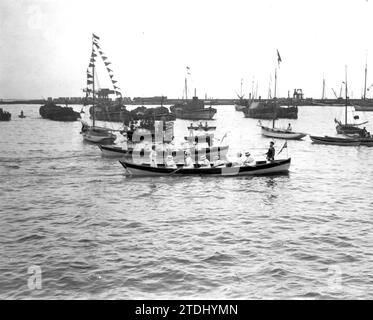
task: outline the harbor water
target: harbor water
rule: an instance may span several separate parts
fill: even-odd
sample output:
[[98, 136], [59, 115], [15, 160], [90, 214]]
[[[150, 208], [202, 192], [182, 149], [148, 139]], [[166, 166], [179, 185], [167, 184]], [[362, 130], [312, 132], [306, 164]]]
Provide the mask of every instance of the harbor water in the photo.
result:
[[[7, 105], [2, 108], [13, 113], [11, 122], [0, 122], [0, 299], [137, 299], [144, 298], [185, 299], [189, 298], [220, 299], [335, 299], [373, 299], [373, 148], [313, 145], [308, 136], [302, 141], [288, 141], [288, 146], [276, 158], [292, 157], [292, 164], [288, 175], [257, 177], [152, 177], [136, 178], [126, 177], [118, 159], [104, 158], [97, 146], [82, 142], [80, 122], [59, 122], [41, 119], [36, 105]], [[217, 126], [215, 137], [227, 135], [222, 144], [230, 144], [229, 156], [233, 157], [237, 151], [250, 151], [256, 160], [262, 160], [271, 139], [262, 137], [256, 120], [245, 118], [231, 106], [217, 106], [216, 120], [209, 122]], [[293, 130], [319, 135], [335, 135], [334, 118], [343, 119], [343, 107], [299, 107], [299, 120], [279, 120], [276, 125], [285, 127], [291, 121]], [[178, 141], [188, 133], [186, 128], [190, 121], [176, 120], [175, 136]], [[359, 113], [361, 121], [370, 120], [366, 128], [373, 133], [373, 113]], [[277, 154], [285, 142], [277, 139], [275, 146]], [[22, 109], [26, 119], [16, 117]], [[39, 281], [33, 281], [36, 269]], [[82, 106], [73, 106], [78, 112]]]

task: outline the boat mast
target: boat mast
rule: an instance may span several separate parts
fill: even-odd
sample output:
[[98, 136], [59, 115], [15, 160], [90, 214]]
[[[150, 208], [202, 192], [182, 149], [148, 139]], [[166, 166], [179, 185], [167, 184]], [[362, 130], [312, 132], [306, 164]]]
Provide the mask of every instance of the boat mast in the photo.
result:
[[345, 101], [346, 99], [345, 104], [345, 125], [347, 125], [347, 104], [348, 106], [347, 98], [348, 100], [347, 93], [348, 95], [347, 86], [347, 64], [345, 67]]
[[367, 73], [367, 62], [366, 60], [365, 69], [365, 74], [364, 89], [364, 94], [363, 99], [366, 100], [366, 89]]
[[187, 77], [185, 77], [185, 94], [186, 102], [188, 98], [187, 97]]
[[[92, 82], [93, 96], [92, 106], [93, 112], [93, 128], [95, 125], [95, 59], [91, 59], [92, 66], [92, 70], [93, 84]], [[92, 35], [92, 55], [94, 51], [94, 39]]]
[[276, 94], [277, 80], [277, 68], [275, 68], [275, 77], [274, 92], [274, 99], [276, 99]]
[[326, 99], [325, 98], [325, 79], [323, 75], [323, 83], [322, 96], [322, 100]]

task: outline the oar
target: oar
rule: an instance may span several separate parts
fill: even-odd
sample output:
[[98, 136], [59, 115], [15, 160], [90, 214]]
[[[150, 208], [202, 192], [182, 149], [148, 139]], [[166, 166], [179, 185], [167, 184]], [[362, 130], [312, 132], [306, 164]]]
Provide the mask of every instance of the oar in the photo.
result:
[[183, 169], [183, 166], [179, 167], [181, 168], [178, 168], [170, 173], [169, 175], [172, 175], [182, 169]]

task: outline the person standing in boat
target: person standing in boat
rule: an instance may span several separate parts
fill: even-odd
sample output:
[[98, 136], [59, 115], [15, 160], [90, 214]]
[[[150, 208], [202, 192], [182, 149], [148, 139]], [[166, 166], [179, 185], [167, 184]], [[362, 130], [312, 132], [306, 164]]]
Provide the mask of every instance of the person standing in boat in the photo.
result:
[[191, 154], [189, 150], [185, 151], [185, 159], [184, 168], [194, 168], [194, 163], [192, 157], [191, 159]]
[[246, 157], [244, 161], [243, 160], [243, 165], [246, 166], [251, 166], [255, 165], [256, 162], [255, 161], [251, 156], [250, 152], [246, 152], [245, 155]]
[[156, 158], [157, 154], [155, 149], [155, 145], [152, 145], [152, 149], [149, 155], [150, 165], [152, 167], [157, 167], [157, 160]]
[[289, 122], [287, 129], [288, 132], [291, 132], [292, 130], [291, 122], [290, 124]]
[[275, 153], [274, 143], [272, 140], [270, 143], [270, 146], [266, 154], [267, 158], [266, 156], [267, 161], [274, 161]]

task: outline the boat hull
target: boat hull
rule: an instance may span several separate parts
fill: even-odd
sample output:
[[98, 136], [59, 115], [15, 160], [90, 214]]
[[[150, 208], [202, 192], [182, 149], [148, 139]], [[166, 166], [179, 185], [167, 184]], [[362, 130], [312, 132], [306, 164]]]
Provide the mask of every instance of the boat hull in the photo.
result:
[[314, 136], [310, 136], [311, 139], [314, 144], [334, 145], [337, 146], [359, 146], [361, 142], [359, 140], [355, 139], [349, 139], [333, 137], [323, 136], [325, 137]]
[[181, 108], [177, 108], [174, 110], [174, 114], [176, 118], [190, 120], [212, 120], [216, 112], [216, 108], [207, 108], [199, 110], [182, 110]]
[[267, 127], [262, 126], [261, 129], [261, 131], [262, 135], [267, 137], [279, 139], [294, 140], [299, 140], [305, 137], [308, 134], [303, 133], [293, 132], [288, 132], [284, 130], [278, 130]]
[[152, 167], [148, 165], [140, 165], [129, 162], [119, 161], [126, 170], [126, 173], [132, 176], [188, 176], [192, 175], [207, 176], [242, 176], [269, 175], [287, 173], [290, 167], [291, 158], [283, 160], [278, 160], [271, 162], [261, 163], [254, 166], [236, 167], [232, 166], [213, 168], [214, 167], [206, 168], [182, 168], [181, 165], [178, 169], [170, 168], [165, 168], [164, 166]]

